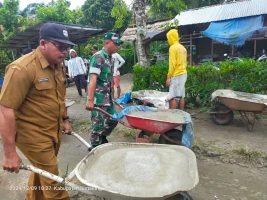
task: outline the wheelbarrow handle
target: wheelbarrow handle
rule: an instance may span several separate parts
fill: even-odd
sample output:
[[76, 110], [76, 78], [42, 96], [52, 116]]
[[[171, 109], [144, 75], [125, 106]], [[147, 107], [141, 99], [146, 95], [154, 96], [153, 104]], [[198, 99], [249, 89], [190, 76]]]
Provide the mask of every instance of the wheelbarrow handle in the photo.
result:
[[113, 118], [113, 116], [109, 113], [102, 109], [97, 107], [94, 107], [94, 111], [95, 110], [104, 114], [111, 118]]
[[[85, 141], [87, 140], [85, 140], [78, 134], [73, 131], [70, 131], [65, 134], [70, 135], [72, 135], [73, 136], [81, 142], [88, 148], [92, 147], [91, 146], [88, 142]], [[65, 131], [63, 128], [62, 133], [65, 133]]]
[[115, 104], [123, 110], [124, 108], [121, 104], [117, 103], [114, 99], [113, 102]]
[[28, 170], [29, 169], [28, 166], [29, 165], [27, 165], [22, 162], [21, 162], [19, 166], [19, 169], [24, 170]]
[[[71, 187], [72, 190], [76, 190], [87, 194], [93, 195], [92, 190], [97, 190], [94, 188], [84, 187], [79, 185], [73, 184], [75, 183], [69, 182], [72, 180], [68, 180], [68, 177], [64, 178], [53, 174], [49, 172], [33, 166], [21, 163], [19, 166], [19, 169], [24, 170], [26, 170], [31, 171], [40, 175], [47, 178], [62, 184], [65, 185], [70, 188], [67, 188], [67, 190], [70, 190]], [[60, 187], [59, 189], [61, 189]]]
[[91, 148], [93, 146], [90, 144], [79, 135], [76, 133], [72, 131], [71, 134], [73, 136], [81, 142], [88, 148]]
[[[102, 109], [97, 107], [94, 107], [94, 111], [95, 110], [102, 113], [107, 116], [111, 119], [113, 119], [113, 116], [109, 113]], [[119, 120], [115, 120], [117, 121], [123, 125], [129, 128], [135, 128], [133, 127], [129, 124], [123, 121], [118, 119]]]

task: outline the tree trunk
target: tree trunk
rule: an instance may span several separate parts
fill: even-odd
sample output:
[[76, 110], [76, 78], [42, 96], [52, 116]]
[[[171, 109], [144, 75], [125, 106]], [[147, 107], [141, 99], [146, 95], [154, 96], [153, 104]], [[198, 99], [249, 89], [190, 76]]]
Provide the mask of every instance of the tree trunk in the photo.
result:
[[146, 28], [146, 21], [147, 19], [145, 11], [145, 0], [135, 0], [135, 2], [133, 6], [136, 23], [137, 36], [136, 37], [136, 48], [137, 52], [138, 62], [141, 66], [145, 67], [149, 65], [149, 45], [143, 45], [142, 42], [145, 36], [147, 31]]

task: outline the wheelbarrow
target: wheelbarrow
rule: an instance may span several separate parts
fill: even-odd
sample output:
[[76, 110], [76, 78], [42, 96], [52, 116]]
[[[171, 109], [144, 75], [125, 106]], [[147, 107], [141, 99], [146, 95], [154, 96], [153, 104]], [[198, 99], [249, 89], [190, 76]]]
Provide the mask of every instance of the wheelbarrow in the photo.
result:
[[[195, 187], [199, 182], [197, 166], [195, 154], [189, 149], [183, 146], [151, 144], [125, 143], [107, 143], [99, 146], [95, 148], [81, 160], [74, 170], [70, 172], [68, 176], [64, 177], [57, 176], [35, 167], [31, 165], [21, 164], [20, 169], [28, 170], [36, 173], [62, 184], [63, 189], [71, 190], [76, 190], [86, 194], [94, 195], [112, 200], [162, 200], [171, 197], [175, 197], [175, 200], [192, 200], [192, 198], [187, 192]], [[91, 146], [85, 140], [73, 132], [71, 134], [80, 140], [87, 148]], [[76, 176], [81, 183], [75, 185], [71, 180]]]
[[209, 112], [212, 120], [216, 124], [221, 125], [225, 125], [230, 124], [234, 117], [234, 111], [239, 112], [243, 121], [246, 125], [248, 131], [253, 131], [253, 130], [257, 115], [261, 115], [266, 107], [267, 103], [267, 95], [263, 95], [248, 93], [241, 92], [230, 90], [217, 90], [212, 93], [212, 99], [216, 103], [214, 108]]
[[[138, 110], [134, 109], [134, 111], [130, 109], [125, 111], [124, 115], [128, 121], [119, 119], [116, 121], [129, 128], [138, 129], [142, 130], [136, 135], [136, 143], [147, 143], [151, 142], [154, 134], [160, 134], [158, 142], [160, 144], [171, 144], [182, 145], [181, 140], [182, 142], [183, 133], [181, 130], [175, 129], [181, 125], [188, 124], [191, 120], [190, 114], [187, 113], [181, 110], [175, 109], [175, 110], [159, 108], [154, 108], [141, 105], [137, 106], [129, 106], [134, 107], [142, 108]], [[112, 119], [114, 119], [114, 116], [107, 112], [97, 107], [94, 108], [94, 109], [106, 115]], [[124, 108], [119, 104], [115, 103], [122, 109]]]
[[[133, 101], [134, 104], [141, 105], [146, 105], [152, 107], [169, 109], [169, 103], [165, 101], [168, 97], [168, 92], [163, 92], [155, 90], [141, 90], [139, 91], [131, 92], [131, 97]], [[181, 98], [181, 96], [176, 96], [175, 99], [176, 100], [178, 105], [179, 105], [179, 101]], [[186, 91], [190, 89], [195, 87], [196, 86], [192, 86], [185, 88]]]

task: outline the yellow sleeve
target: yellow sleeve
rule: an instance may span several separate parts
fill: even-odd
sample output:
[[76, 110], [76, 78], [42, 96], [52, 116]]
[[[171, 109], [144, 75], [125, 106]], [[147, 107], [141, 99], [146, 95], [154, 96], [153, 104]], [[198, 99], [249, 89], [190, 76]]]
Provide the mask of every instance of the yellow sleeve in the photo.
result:
[[167, 76], [167, 78], [171, 78], [173, 76], [175, 69], [175, 68], [177, 64], [177, 57], [176, 52], [174, 48], [170, 48], [169, 51], [169, 68]]

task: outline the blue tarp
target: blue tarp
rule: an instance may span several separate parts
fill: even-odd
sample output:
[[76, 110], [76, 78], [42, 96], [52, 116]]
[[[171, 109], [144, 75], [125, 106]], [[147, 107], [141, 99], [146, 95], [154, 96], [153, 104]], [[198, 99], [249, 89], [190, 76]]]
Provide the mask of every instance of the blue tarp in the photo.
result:
[[174, 109], [176, 110], [173, 110], [173, 112], [179, 112], [183, 113], [185, 122], [186, 123], [182, 125], [182, 144], [187, 147], [190, 148], [192, 147], [194, 134], [193, 124], [190, 114], [178, 109]]
[[256, 30], [260, 31], [267, 30], [267, 27], [263, 27], [264, 15], [259, 15], [261, 16], [256, 16], [240, 18], [215, 22], [211, 22], [211, 23], [207, 30], [205, 30], [202, 34], [212, 39], [222, 43], [235, 45], [236, 46], [240, 46], [244, 45], [246, 39], [252, 36], [253, 34]]
[[124, 96], [123, 96], [120, 98], [115, 100], [117, 103], [122, 104], [126, 104], [130, 102], [131, 100], [131, 92], [126, 93]]
[[123, 117], [131, 112], [136, 111], [151, 111], [156, 112], [157, 110], [157, 108], [154, 108], [142, 105], [138, 105], [134, 106], [124, 107], [124, 108], [121, 112], [117, 114], [113, 114], [113, 119], [116, 120], [122, 119]]
[[4, 79], [5, 78], [0, 78], [0, 91], [1, 91]]

